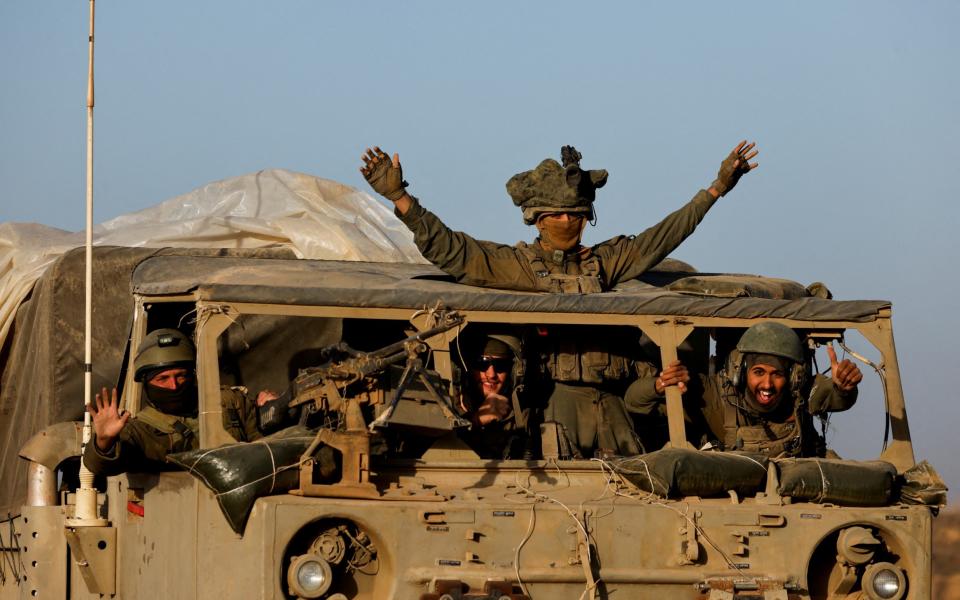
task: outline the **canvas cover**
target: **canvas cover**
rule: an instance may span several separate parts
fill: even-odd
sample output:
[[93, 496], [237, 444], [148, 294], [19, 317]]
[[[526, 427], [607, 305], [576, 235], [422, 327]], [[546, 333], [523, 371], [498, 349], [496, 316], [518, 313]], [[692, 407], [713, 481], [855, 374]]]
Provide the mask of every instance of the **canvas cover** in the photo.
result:
[[[451, 277], [431, 265], [366, 263], [362, 262], [283, 260], [263, 262], [227, 258], [183, 257], [157, 257], [143, 262], [134, 273], [134, 290], [142, 294], [166, 294], [196, 292], [204, 300], [315, 305], [418, 309], [442, 301], [448, 308], [491, 311], [699, 316], [749, 319], [765, 317], [817, 321], [869, 322], [877, 318], [879, 312], [890, 307], [887, 301], [839, 301], [808, 297], [787, 300], [747, 297], [717, 298], [671, 291], [640, 282], [608, 293], [579, 295], [496, 290], [453, 283]], [[663, 279], [663, 273], [653, 273], [657, 280]], [[708, 280], [708, 275], [698, 274], [697, 279]]]

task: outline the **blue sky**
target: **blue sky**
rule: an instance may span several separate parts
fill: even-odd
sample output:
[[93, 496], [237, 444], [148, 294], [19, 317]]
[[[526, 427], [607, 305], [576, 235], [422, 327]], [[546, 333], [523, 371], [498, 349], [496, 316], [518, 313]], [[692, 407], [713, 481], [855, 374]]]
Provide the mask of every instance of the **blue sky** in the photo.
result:
[[[509, 242], [533, 237], [503, 189], [506, 179], [573, 143], [584, 154], [584, 167], [609, 169], [610, 181], [598, 196], [599, 224], [585, 234], [588, 243], [645, 229], [711, 181], [722, 158], [740, 138], [758, 141], [760, 167], [716, 205], [695, 235], [673, 254], [702, 270], [758, 273], [828, 284], [838, 298], [892, 299], [900, 363], [917, 454], [930, 460], [960, 489], [960, 464], [955, 463], [960, 398], [952, 379], [957, 315], [960, 210], [956, 200], [960, 129], [960, 43], [953, 29], [960, 20], [960, 5], [952, 2], [892, 2], [670, 3], [608, 2], [598, 6], [569, 2], [404, 3], [260, 2], [147, 2], [101, 0], [97, 3], [96, 214], [98, 222], [192, 190], [205, 183], [275, 166], [310, 173], [366, 189], [357, 170], [362, 149], [373, 143], [400, 153], [411, 191], [452, 226], [485, 239]], [[76, 231], [83, 226], [87, 2], [9, 0], [0, 4], [0, 221], [32, 221]], [[876, 456], [883, 432], [875, 390], [850, 413], [833, 419], [832, 443], [851, 457]]]

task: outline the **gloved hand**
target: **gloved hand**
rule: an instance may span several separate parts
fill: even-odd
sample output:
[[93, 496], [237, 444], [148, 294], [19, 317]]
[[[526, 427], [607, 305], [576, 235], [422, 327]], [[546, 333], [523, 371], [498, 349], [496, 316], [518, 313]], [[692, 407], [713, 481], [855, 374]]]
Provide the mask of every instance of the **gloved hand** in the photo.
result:
[[747, 144], [745, 140], [740, 142], [722, 162], [716, 180], [710, 185], [721, 197], [733, 189], [742, 176], [758, 166], [758, 163], [749, 164], [749, 160], [757, 155], [759, 151], [753, 150], [755, 143]]
[[367, 181], [376, 192], [392, 201], [397, 201], [406, 194], [405, 187], [409, 184], [403, 180], [402, 170], [397, 153], [392, 159], [377, 146], [372, 149], [368, 148], [362, 158], [364, 165], [360, 170]]

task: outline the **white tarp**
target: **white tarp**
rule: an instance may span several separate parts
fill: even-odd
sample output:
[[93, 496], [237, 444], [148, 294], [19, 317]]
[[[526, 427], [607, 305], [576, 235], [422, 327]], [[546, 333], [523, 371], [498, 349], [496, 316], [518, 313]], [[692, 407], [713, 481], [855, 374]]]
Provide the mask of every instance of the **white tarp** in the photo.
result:
[[[413, 242], [413, 235], [384, 204], [353, 188], [330, 180], [280, 169], [272, 169], [212, 183], [149, 208], [112, 219], [94, 227], [94, 244], [100, 246], [246, 248], [269, 246], [288, 246], [299, 258], [391, 262], [425, 262]], [[85, 235], [32, 223], [1, 223], [0, 228], [0, 348], [4, 342], [18, 307], [45, 269], [63, 253], [84, 244]]]

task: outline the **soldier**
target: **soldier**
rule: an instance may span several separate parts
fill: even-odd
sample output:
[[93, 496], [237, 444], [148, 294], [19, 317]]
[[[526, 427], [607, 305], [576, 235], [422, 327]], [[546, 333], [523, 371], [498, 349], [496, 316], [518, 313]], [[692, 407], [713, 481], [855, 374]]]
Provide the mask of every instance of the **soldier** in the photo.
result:
[[535, 169], [514, 175], [507, 183], [507, 190], [516, 205], [522, 208], [524, 223], [538, 228], [539, 236], [533, 244], [520, 243], [514, 246], [476, 240], [461, 232], [452, 231], [408, 193], [397, 153], [391, 159], [378, 147], [365, 151], [361, 172], [376, 192], [393, 202], [398, 216], [414, 233], [417, 246], [425, 258], [463, 283], [485, 287], [564, 293], [594, 293], [610, 289], [621, 281], [635, 278], [658, 263], [690, 235], [717, 199], [730, 191], [742, 176], [758, 166], [748, 162], [759, 153], [743, 140], [724, 160], [716, 179], [707, 190], [701, 190], [683, 207], [638, 236], [619, 236], [589, 248], [581, 246], [581, 236], [588, 220], [593, 221], [596, 190], [606, 183], [608, 175], [605, 170], [584, 170], [580, 168], [581, 154], [571, 146], [561, 148], [563, 165], [550, 158], [544, 160]]
[[504, 333], [487, 333], [474, 348], [468, 349], [467, 372], [460, 401], [460, 408], [473, 425], [461, 436], [481, 458], [504, 459], [533, 458], [526, 429], [530, 413], [521, 405], [520, 396], [522, 389], [522, 356], [520, 339], [515, 335]]
[[[661, 261], [693, 231], [715, 201], [733, 188], [742, 176], [758, 166], [748, 162], [757, 155], [755, 144], [740, 142], [723, 161], [716, 179], [707, 190], [700, 190], [689, 203], [638, 236], [619, 236], [592, 247], [581, 246], [581, 236], [588, 220], [593, 221], [596, 190], [607, 182], [606, 170], [583, 170], [580, 166], [581, 154], [569, 145], [561, 149], [562, 165], [549, 157], [534, 169], [515, 175], [506, 184], [515, 205], [522, 209], [524, 222], [537, 228], [540, 236], [531, 244], [520, 243], [512, 246], [477, 240], [461, 232], [453, 232], [406, 191], [398, 154], [391, 158], [379, 148], [366, 150], [361, 171], [374, 190], [394, 203], [398, 217], [413, 231], [418, 248], [426, 258], [462, 283], [487, 287], [560, 293], [594, 293], [610, 289], [618, 283], [638, 276]], [[553, 381], [544, 418], [558, 423], [581, 456], [600, 454], [636, 454], [640, 450], [622, 400], [623, 389], [635, 374], [629, 352], [614, 347], [594, 330], [555, 329], [543, 331], [540, 353]]]
[[[163, 470], [166, 454], [196, 449], [198, 445], [198, 395], [195, 377], [195, 349], [188, 337], [176, 329], [159, 329], [147, 334], [137, 351], [134, 361], [134, 381], [143, 382], [143, 403], [136, 417], [119, 410], [116, 387], [109, 394], [105, 387], [88, 408], [93, 420], [94, 436], [85, 448], [83, 461], [94, 474], [113, 475], [129, 471], [148, 471]], [[239, 441], [248, 441], [261, 437], [256, 428], [255, 412], [241, 388], [221, 388], [224, 427]]]
[[[856, 402], [858, 384], [863, 379], [860, 369], [848, 359], [839, 362], [832, 346], [826, 347], [831, 363], [831, 378], [817, 374], [811, 383], [807, 375], [807, 361], [801, 341], [793, 330], [779, 323], [765, 322], [751, 326], [742, 336], [727, 361], [727, 369], [713, 377], [698, 375], [703, 389], [701, 415], [689, 415], [694, 403], [685, 398], [688, 417], [705, 424], [702, 441], [725, 450], [743, 450], [768, 454], [772, 457], [797, 456], [826, 456], [825, 440], [816, 430], [812, 417], [849, 409]], [[691, 379], [683, 364], [675, 362], [662, 371], [655, 381], [658, 396], [665, 385], [678, 385], [684, 392]], [[663, 406], [656, 398], [638, 391], [645, 385], [638, 380], [626, 394], [628, 410], [653, 415], [653, 405]]]

